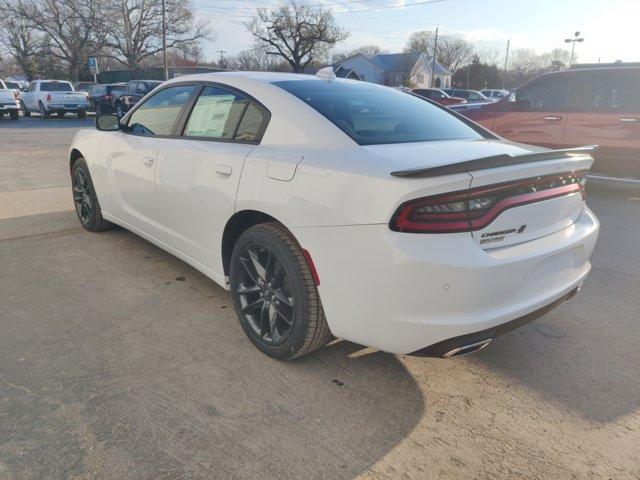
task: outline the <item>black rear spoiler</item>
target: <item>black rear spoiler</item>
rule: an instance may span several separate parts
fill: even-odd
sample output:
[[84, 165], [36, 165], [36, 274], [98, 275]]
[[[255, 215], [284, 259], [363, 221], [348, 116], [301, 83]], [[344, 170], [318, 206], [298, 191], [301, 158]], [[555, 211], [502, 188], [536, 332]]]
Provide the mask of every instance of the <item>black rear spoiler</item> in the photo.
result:
[[399, 177], [426, 178], [459, 173], [465, 173], [492, 168], [528, 163], [567, 158], [571, 158], [582, 155], [592, 155], [598, 149], [597, 145], [586, 146], [566, 149], [553, 150], [537, 153], [530, 153], [517, 155], [503, 154], [485, 157], [457, 163], [444, 165], [433, 167], [411, 169], [391, 172], [391, 175]]

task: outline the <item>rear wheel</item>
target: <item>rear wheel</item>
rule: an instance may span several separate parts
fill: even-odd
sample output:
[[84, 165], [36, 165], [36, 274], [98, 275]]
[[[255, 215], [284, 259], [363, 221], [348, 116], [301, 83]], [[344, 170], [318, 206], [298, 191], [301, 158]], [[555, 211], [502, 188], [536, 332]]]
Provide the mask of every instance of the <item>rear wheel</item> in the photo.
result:
[[72, 170], [72, 180], [73, 198], [78, 218], [84, 228], [90, 231], [95, 232], [111, 229], [114, 225], [102, 217], [101, 209], [89, 172], [86, 162], [83, 158], [79, 158], [74, 164]]
[[117, 114], [118, 118], [122, 118], [124, 115], [124, 111], [123, 107], [121, 103], [117, 103], [116, 108], [116, 116]]
[[274, 222], [254, 226], [245, 231], [235, 244], [232, 255], [230, 273], [231, 292], [235, 309], [245, 333], [258, 348], [269, 356], [283, 360], [299, 357], [322, 347], [331, 337], [314, 280], [301, 248], [283, 226]]
[[80, 119], [85, 119], [86, 117], [86, 111], [84, 110], [79, 110], [77, 113], [77, 118]]
[[16, 109], [14, 109], [10, 111], [10, 116], [11, 120], [18, 120], [19, 118], [19, 111]]

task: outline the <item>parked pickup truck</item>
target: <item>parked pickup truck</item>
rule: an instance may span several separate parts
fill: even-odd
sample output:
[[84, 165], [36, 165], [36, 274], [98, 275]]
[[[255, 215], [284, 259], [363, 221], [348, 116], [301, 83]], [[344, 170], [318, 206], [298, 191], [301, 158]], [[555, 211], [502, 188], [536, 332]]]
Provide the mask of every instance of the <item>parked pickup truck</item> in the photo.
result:
[[62, 117], [65, 113], [74, 113], [80, 118], [85, 118], [88, 105], [88, 97], [86, 92], [78, 92], [74, 91], [73, 86], [68, 81], [48, 80], [35, 80], [30, 83], [27, 91], [21, 94], [21, 106], [24, 116], [28, 116], [33, 112], [39, 112], [43, 119], [47, 119], [53, 112]]
[[19, 119], [19, 92], [16, 90], [11, 88], [7, 88], [6, 84], [0, 79], [0, 117], [4, 116], [5, 112], [9, 114], [11, 119], [15, 120]]

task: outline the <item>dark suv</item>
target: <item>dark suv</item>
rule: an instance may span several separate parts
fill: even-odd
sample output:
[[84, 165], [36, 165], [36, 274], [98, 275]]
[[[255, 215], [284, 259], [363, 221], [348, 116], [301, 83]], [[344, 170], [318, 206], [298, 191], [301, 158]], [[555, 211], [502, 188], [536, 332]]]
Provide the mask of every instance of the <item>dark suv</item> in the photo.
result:
[[117, 115], [121, 118], [127, 112], [142, 98], [162, 83], [162, 81], [150, 80], [132, 80], [127, 83], [126, 90], [115, 102], [115, 110]]
[[89, 110], [94, 111], [98, 114], [114, 113], [115, 109], [115, 101], [125, 92], [127, 85], [126, 83], [115, 83], [111, 84], [93, 85], [88, 88], [88, 92]]

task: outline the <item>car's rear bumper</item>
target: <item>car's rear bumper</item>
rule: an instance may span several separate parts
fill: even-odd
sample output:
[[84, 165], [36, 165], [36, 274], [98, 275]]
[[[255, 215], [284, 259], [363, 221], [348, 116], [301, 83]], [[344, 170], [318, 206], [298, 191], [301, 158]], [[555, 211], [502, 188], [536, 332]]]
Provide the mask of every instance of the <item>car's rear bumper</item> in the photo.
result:
[[7, 104], [0, 104], [0, 111], [6, 111], [15, 110], [19, 110], [19, 104], [15, 103], [11, 103]]
[[599, 224], [594, 215], [587, 208], [574, 224], [553, 234], [524, 243], [485, 251], [475, 244], [468, 233], [436, 235], [391, 232], [387, 225], [374, 225], [291, 229], [301, 245], [310, 252], [320, 276], [319, 290], [329, 325], [334, 335], [359, 343], [395, 353], [411, 353], [453, 338], [487, 330], [525, 316], [562, 299], [582, 284], [590, 269], [589, 258], [595, 245]]
[[79, 104], [71, 104], [67, 105], [63, 104], [50, 104], [47, 106], [47, 110], [56, 112], [59, 111], [71, 112], [86, 111], [90, 106], [86, 103], [81, 103]]

